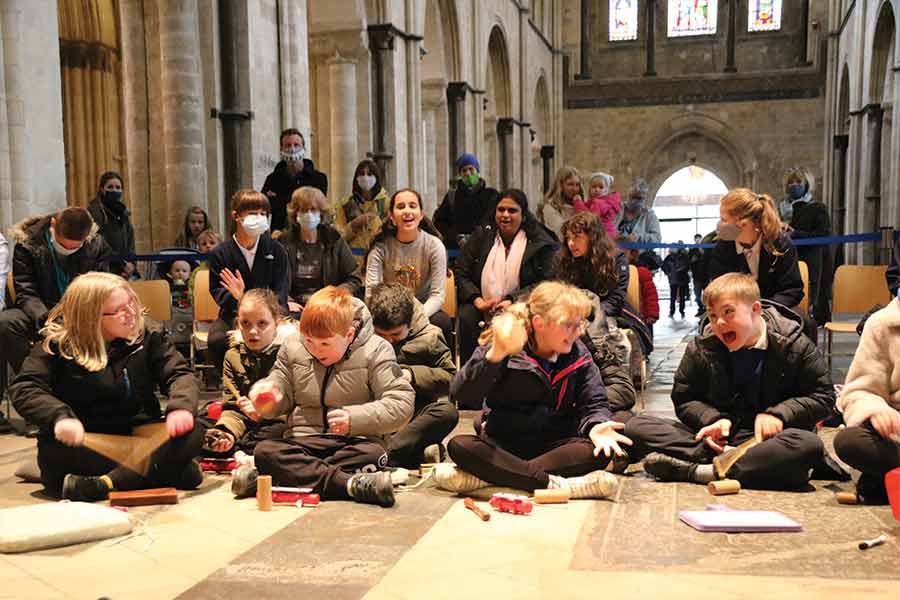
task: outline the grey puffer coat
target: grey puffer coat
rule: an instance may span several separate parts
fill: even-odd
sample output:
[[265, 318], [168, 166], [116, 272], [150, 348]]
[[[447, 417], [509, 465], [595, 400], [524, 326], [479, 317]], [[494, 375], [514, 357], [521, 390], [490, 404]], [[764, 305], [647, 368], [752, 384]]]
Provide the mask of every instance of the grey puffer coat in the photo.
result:
[[264, 381], [274, 383], [283, 396], [275, 414], [289, 414], [286, 437], [299, 437], [328, 433], [326, 414], [332, 409], [343, 408], [350, 413], [350, 436], [365, 437], [386, 446], [388, 435], [405, 426], [413, 415], [414, 393], [411, 384], [404, 379], [392, 346], [385, 340], [374, 334], [371, 315], [361, 300], [354, 299], [356, 309], [355, 320], [357, 332], [344, 357], [336, 364], [326, 367], [310, 354], [303, 343], [303, 336], [289, 338], [281, 347], [273, 370]]

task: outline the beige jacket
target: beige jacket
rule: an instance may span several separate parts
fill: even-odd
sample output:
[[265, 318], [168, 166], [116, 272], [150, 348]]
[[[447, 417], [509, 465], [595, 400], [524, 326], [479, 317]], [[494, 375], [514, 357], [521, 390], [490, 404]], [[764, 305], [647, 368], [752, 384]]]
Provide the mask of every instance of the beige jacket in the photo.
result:
[[344, 358], [336, 364], [326, 368], [308, 352], [302, 342], [302, 334], [284, 340], [274, 367], [266, 380], [278, 386], [283, 397], [276, 414], [289, 414], [286, 437], [298, 437], [327, 433], [326, 413], [331, 409], [342, 408], [350, 413], [350, 436], [362, 436], [386, 445], [389, 435], [406, 425], [412, 416], [414, 404], [414, 392], [411, 384], [404, 379], [392, 346], [374, 333], [371, 315], [361, 300], [354, 299], [356, 306], [355, 318], [357, 333]]
[[876, 410], [887, 405], [900, 412], [900, 301], [895, 297], [885, 308], [874, 313], [867, 321], [837, 404], [838, 409], [843, 413], [845, 422], [849, 426], [858, 426], [868, 420]]

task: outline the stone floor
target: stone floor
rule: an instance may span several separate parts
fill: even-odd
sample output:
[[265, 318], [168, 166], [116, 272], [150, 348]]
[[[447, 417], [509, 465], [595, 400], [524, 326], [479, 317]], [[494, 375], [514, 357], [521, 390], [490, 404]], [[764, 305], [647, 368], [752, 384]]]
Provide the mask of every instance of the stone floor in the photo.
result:
[[[620, 598], [686, 598], [727, 596], [730, 600], [767, 597], [799, 599], [900, 598], [900, 527], [887, 508], [841, 507], [832, 499], [834, 490], [852, 488], [849, 483], [814, 482], [817, 491], [806, 494], [751, 492], [715, 499], [697, 485], [654, 483], [633, 465], [614, 501], [583, 501], [537, 508], [529, 517], [494, 513], [486, 524], [464, 509], [461, 499], [429, 487], [399, 492], [397, 506], [389, 510], [343, 502], [326, 502], [316, 509], [277, 508], [271, 513], [257, 512], [254, 500], [233, 500], [228, 492], [228, 476], [210, 476], [200, 490], [182, 496], [179, 505], [131, 510], [140, 525], [138, 536], [17, 555], [0, 555], [0, 599], [182, 598], [187, 599], [312, 597], [343, 598], [581, 598], [597, 595]], [[802, 533], [734, 535], [696, 532], [677, 521], [677, 512], [685, 508], [701, 509], [709, 503], [781, 511], [804, 525]], [[657, 348], [650, 361], [652, 378], [641, 397], [641, 407], [651, 414], [672, 415], [668, 396], [673, 374], [696, 320], [663, 320], [656, 327]], [[0, 508], [50, 501], [41, 495], [39, 485], [21, 483], [12, 475], [19, 462], [34, 455], [34, 440], [12, 435], [0, 436]], [[882, 532], [890, 536], [887, 544], [861, 553], [854, 543]], [[834, 364], [835, 381], [841, 381], [850, 359], [840, 358]], [[852, 351], [855, 340], [846, 335], [836, 346], [843, 351]], [[473, 413], [467, 413], [457, 431], [470, 430]]]

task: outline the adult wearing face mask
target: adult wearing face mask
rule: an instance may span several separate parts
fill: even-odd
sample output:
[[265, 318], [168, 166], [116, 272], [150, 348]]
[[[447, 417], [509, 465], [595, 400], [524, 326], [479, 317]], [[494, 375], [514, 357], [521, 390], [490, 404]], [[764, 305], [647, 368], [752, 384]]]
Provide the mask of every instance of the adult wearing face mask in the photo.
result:
[[39, 339], [38, 332], [43, 326], [49, 312], [60, 300], [67, 287], [78, 275], [91, 271], [108, 271], [112, 250], [99, 234], [98, 228], [85, 208], [70, 207], [53, 214], [29, 218], [13, 227], [9, 232], [12, 241], [16, 243], [13, 254], [13, 274], [16, 297], [14, 305], [0, 313], [0, 341], [6, 361], [17, 372], [28, 353], [33, 342]]
[[[789, 224], [786, 228], [792, 240], [815, 237], [831, 236], [831, 225], [829, 211], [825, 204], [813, 199], [813, 195], [815, 180], [811, 173], [803, 168], [795, 168], [788, 172], [785, 178], [785, 202], [790, 202], [790, 211]], [[826, 270], [823, 266], [831, 264], [830, 246], [798, 246], [798, 259], [807, 262], [809, 278], [810, 313], [827, 320], [827, 310], [822, 314], [816, 309], [827, 306], [827, 289], [829, 282], [824, 281]]]
[[789, 237], [782, 231], [778, 212], [773, 199], [767, 195], [760, 195], [747, 188], [735, 188], [720, 199], [720, 220], [717, 227], [716, 246], [711, 250], [708, 275], [710, 282], [725, 273], [736, 272], [749, 274], [758, 282], [762, 299], [774, 301], [791, 308], [797, 306], [803, 298], [803, 285], [798, 266], [797, 251]]
[[261, 191], [267, 197], [270, 204], [272, 217], [271, 231], [280, 231], [291, 225], [286, 216], [286, 207], [290, 203], [293, 192], [300, 187], [307, 186], [315, 187], [327, 195], [328, 181], [326, 174], [316, 170], [313, 161], [307, 158], [305, 139], [297, 128], [287, 128], [280, 135], [280, 160], [273, 171], [267, 177]]
[[[114, 171], [107, 171], [100, 176], [97, 196], [88, 204], [88, 211], [99, 229], [99, 233], [111, 248], [115, 255], [131, 255], [135, 253], [135, 244], [134, 229], [130, 219], [130, 214], [122, 199], [124, 189], [121, 175]], [[125, 261], [115, 260], [110, 265], [111, 272], [120, 274], [126, 279], [130, 277], [135, 268], [134, 263]]]
[[381, 229], [387, 215], [388, 195], [383, 186], [383, 179], [378, 165], [370, 159], [362, 159], [355, 168], [351, 194], [335, 211], [335, 226], [341, 233], [349, 246], [359, 257], [358, 263], [362, 266], [362, 258], [368, 251], [374, 238]]
[[330, 205], [321, 190], [306, 186], [294, 191], [287, 212], [291, 225], [278, 240], [284, 247], [287, 254], [291, 283], [288, 305], [291, 315], [299, 315], [312, 294], [326, 286], [331, 285], [345, 288], [353, 295], [357, 295], [362, 286], [360, 269], [349, 247], [337, 230], [325, 223], [330, 215]]
[[475, 155], [466, 153], [459, 156], [455, 164], [458, 178], [456, 187], [448, 190], [434, 214], [433, 223], [442, 236], [445, 247], [449, 250], [458, 250], [465, 241], [478, 227], [491, 224], [493, 220], [493, 211], [498, 199], [498, 190], [488, 186], [480, 174], [480, 165]]
[[213, 322], [208, 333], [208, 350], [213, 364], [221, 371], [227, 346], [227, 331], [233, 328], [238, 305], [245, 291], [256, 288], [265, 288], [273, 291], [284, 311], [288, 312], [288, 296], [291, 280], [291, 274], [287, 254], [283, 246], [274, 240], [269, 233], [270, 204], [262, 193], [244, 188], [235, 193], [232, 199], [231, 216], [235, 222], [235, 232], [233, 236], [211, 250], [208, 255], [210, 274], [210, 292], [219, 307], [219, 319]]
[[646, 183], [642, 179], [638, 178], [630, 191], [628, 200], [623, 204], [622, 211], [617, 218], [616, 227], [620, 240], [643, 243], [660, 243], [662, 238], [659, 221], [653, 210], [646, 207], [646, 199], [649, 189]]

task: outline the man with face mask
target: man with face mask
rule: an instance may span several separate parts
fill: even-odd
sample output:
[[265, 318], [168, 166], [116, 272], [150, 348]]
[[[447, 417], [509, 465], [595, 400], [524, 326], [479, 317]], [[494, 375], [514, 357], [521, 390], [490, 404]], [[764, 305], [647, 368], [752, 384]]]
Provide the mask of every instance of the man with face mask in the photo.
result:
[[300, 187], [307, 186], [315, 187], [327, 196], [328, 182], [326, 174], [316, 170], [313, 161], [307, 158], [305, 139], [297, 128], [289, 128], [282, 131], [280, 138], [280, 159], [272, 173], [268, 175], [261, 191], [267, 197], [271, 207], [272, 222], [270, 227], [273, 232], [282, 230], [289, 226], [286, 216], [286, 208], [289, 203], [293, 192]]
[[256, 288], [266, 288], [274, 292], [285, 314], [288, 314], [288, 296], [291, 279], [290, 265], [284, 247], [269, 235], [269, 202], [262, 193], [244, 188], [235, 193], [232, 199], [231, 214], [236, 226], [235, 233], [231, 238], [216, 246], [208, 255], [210, 274], [210, 292], [219, 307], [219, 319], [211, 324], [208, 334], [208, 348], [212, 362], [220, 373], [227, 348], [227, 331], [233, 327], [239, 303], [245, 291]]
[[11, 307], [0, 313], [0, 341], [6, 361], [17, 373], [28, 353], [32, 343], [39, 339], [38, 332], [43, 325], [50, 309], [58, 303], [69, 283], [79, 275], [91, 271], [108, 271], [112, 250], [99, 234], [98, 229], [87, 210], [80, 207], [70, 207], [53, 214], [29, 218], [10, 229], [12, 239], [16, 244], [13, 254], [13, 271], [15, 302]]
[[[100, 234], [116, 255], [130, 255], [135, 253], [135, 244], [134, 229], [130, 219], [130, 213], [122, 200], [123, 192], [123, 181], [121, 175], [114, 171], [108, 171], [101, 175], [97, 194], [88, 206], [88, 210], [99, 229]], [[112, 272], [120, 274], [128, 279], [134, 270], [134, 264], [129, 262], [117, 260], [111, 263], [110, 268]]]
[[629, 194], [628, 200], [623, 203], [622, 211], [618, 216], [616, 226], [620, 240], [644, 243], [661, 243], [661, 231], [659, 221], [653, 210], [646, 207], [645, 203], [649, 188], [642, 178], [637, 178]]
[[480, 174], [480, 165], [474, 154], [464, 153], [455, 161], [458, 178], [456, 187], [448, 190], [434, 214], [433, 223], [442, 235], [445, 246], [450, 250], [458, 250], [467, 237], [477, 228], [493, 222], [494, 210], [499, 194], [497, 190], [488, 186]]

